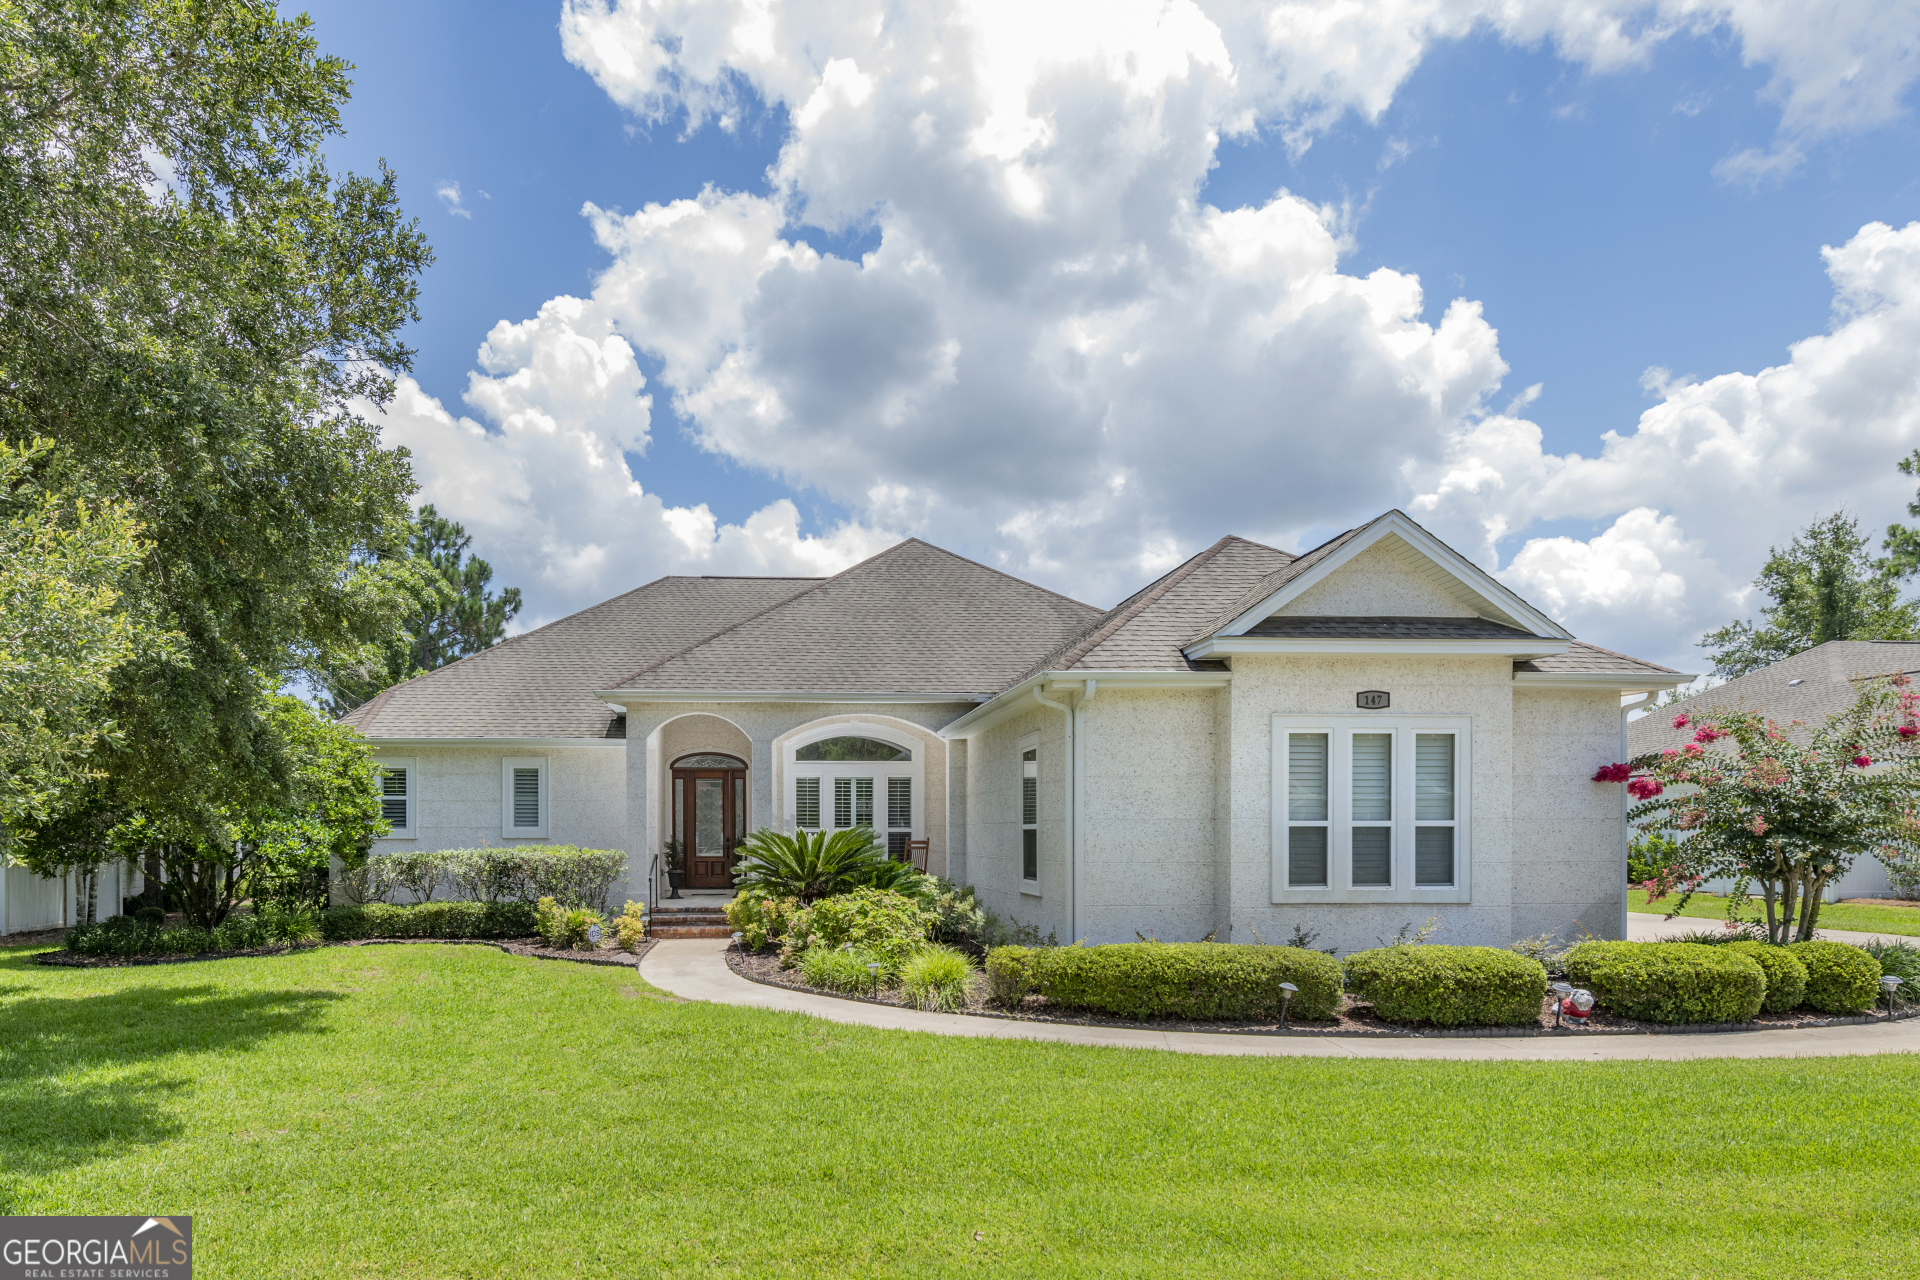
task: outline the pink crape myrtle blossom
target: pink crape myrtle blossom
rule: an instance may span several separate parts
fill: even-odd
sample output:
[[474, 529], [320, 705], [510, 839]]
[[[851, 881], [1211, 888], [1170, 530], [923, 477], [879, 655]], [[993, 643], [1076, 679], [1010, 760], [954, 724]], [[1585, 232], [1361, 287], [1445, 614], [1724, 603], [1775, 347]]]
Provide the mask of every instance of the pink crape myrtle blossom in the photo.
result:
[[1672, 727], [1677, 730], [1685, 727], [1690, 723], [1689, 718], [1684, 712], [1675, 716], [1672, 721]]

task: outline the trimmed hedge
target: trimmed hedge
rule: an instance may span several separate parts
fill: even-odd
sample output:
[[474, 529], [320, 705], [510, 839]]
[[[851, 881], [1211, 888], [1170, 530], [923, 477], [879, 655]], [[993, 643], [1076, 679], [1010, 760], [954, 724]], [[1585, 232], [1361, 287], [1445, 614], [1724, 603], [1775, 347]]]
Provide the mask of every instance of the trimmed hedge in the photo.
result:
[[1753, 958], [1763, 969], [1768, 984], [1761, 1010], [1771, 1013], [1787, 1012], [1801, 1004], [1809, 981], [1807, 967], [1787, 948], [1750, 939], [1720, 945], [1731, 951]]
[[330, 908], [321, 914], [321, 934], [328, 942], [379, 938], [487, 939], [532, 937], [536, 934], [535, 905], [522, 902], [430, 902], [407, 905], [382, 903]]
[[1478, 946], [1400, 945], [1355, 953], [1343, 963], [1348, 986], [1358, 998], [1371, 1002], [1378, 1017], [1396, 1023], [1424, 1021], [1436, 1026], [1510, 1026], [1536, 1023], [1542, 1011], [1547, 988], [1547, 974], [1541, 963], [1510, 951]]
[[1758, 962], [1723, 945], [1658, 942], [1593, 942], [1577, 944], [1568, 954], [1565, 967], [1568, 982], [1591, 990], [1598, 1003], [1614, 1013], [1647, 1021], [1673, 1024], [1745, 1022], [1751, 1020], [1762, 1006], [1766, 990], [1766, 975]]
[[1305, 1019], [1331, 1019], [1341, 1007], [1343, 978], [1338, 962], [1321, 953], [1301, 948], [1226, 944], [1152, 942], [1057, 948], [996, 948], [987, 956], [990, 990], [1002, 1003], [1013, 1003], [1029, 991], [1036, 991], [1056, 1006], [1097, 1011], [1135, 1019], [1167, 1018], [1229, 1020], [1277, 1018], [1281, 1009], [1280, 982], [1292, 982], [1299, 990], [1291, 1001], [1290, 1016]]
[[1811, 940], [1792, 944], [1787, 948], [1806, 968], [1808, 975], [1803, 1003], [1816, 1010], [1836, 1014], [1858, 1013], [1871, 1008], [1879, 997], [1879, 980], [1882, 974], [1878, 961], [1862, 949], [1838, 942], [1823, 940]]

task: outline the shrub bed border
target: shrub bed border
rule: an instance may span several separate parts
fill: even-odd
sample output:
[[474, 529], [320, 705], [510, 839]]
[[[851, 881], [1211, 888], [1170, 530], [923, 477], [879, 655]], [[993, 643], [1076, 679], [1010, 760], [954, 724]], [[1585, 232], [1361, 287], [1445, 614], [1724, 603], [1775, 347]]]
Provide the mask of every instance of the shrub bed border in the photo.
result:
[[633, 953], [568, 952], [528, 944], [519, 940], [408, 938], [374, 938], [294, 944], [281, 947], [180, 956], [81, 957], [59, 948], [32, 956], [34, 964], [81, 969], [128, 967], [142, 965], [178, 964], [276, 956], [331, 947], [352, 947], [382, 945], [465, 945], [493, 947], [505, 954], [593, 965], [636, 968], [658, 939], [646, 938]]
[[[1889, 1024], [1920, 1017], [1920, 1003], [1892, 1015], [1831, 1015], [1819, 1021], [1786, 1025], [1758, 1022], [1691, 1024], [1641, 1028], [1507, 1027], [1436, 1028], [1382, 1026], [1379, 1030], [1296, 1027], [1255, 1029], [1235, 1028], [1231, 1024], [1205, 1023], [1209, 1033], [1265, 1037], [1477, 1039], [1484, 1038], [1576, 1038], [1721, 1034], [1762, 1031], [1817, 1031], [1834, 1027]], [[1089, 1017], [1058, 1014], [1017, 1014], [1005, 1012], [962, 1010], [946, 1015], [1020, 1022], [1040, 1022], [1162, 1031], [1183, 1020], [1135, 1021], [1108, 1016]], [[775, 989], [911, 1012], [922, 1012], [887, 1000], [807, 986], [772, 982], [733, 964], [741, 949], [730, 942], [723, 954], [730, 972], [746, 980]]]

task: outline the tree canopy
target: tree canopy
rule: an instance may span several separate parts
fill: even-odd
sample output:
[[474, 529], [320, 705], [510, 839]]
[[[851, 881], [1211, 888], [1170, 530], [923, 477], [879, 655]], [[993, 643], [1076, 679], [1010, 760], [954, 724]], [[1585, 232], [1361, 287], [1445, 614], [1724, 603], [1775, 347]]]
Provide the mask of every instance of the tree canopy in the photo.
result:
[[1800, 532], [1786, 549], [1773, 548], [1754, 585], [1772, 602], [1763, 608], [1761, 625], [1740, 619], [1705, 635], [1698, 643], [1711, 652], [1717, 674], [1730, 679], [1831, 640], [1910, 639], [1920, 627], [1920, 603], [1902, 602], [1898, 571], [1886, 561], [1873, 560], [1855, 519], [1842, 511], [1817, 522]]
[[55, 443], [31, 458], [33, 485], [140, 528], [140, 555], [116, 581], [120, 608], [175, 642], [138, 645], [109, 677], [104, 710], [114, 729], [91, 744], [116, 808], [137, 808], [217, 844], [229, 827], [222, 816], [234, 796], [291, 798], [297, 790], [295, 740], [274, 727], [259, 688], [325, 672], [384, 643], [418, 590], [418, 566], [397, 552], [409, 538], [412, 480], [405, 450], [385, 449], [370, 417], [412, 358], [399, 333], [416, 315], [417, 276], [431, 256], [417, 225], [401, 214], [394, 175], [333, 175], [320, 154], [348, 94], [347, 64], [318, 53], [305, 17], [283, 20], [266, 0], [0, 0], [0, 434], [17, 447], [39, 437]]
[[388, 687], [494, 645], [505, 637], [505, 626], [521, 609], [520, 589], [506, 586], [496, 594], [490, 590], [493, 571], [488, 561], [469, 554], [471, 538], [460, 524], [440, 516], [431, 503], [420, 508], [405, 553], [431, 572], [423, 574], [411, 610], [383, 645], [365, 658], [330, 672], [325, 683], [328, 709], [335, 717], [347, 713]]

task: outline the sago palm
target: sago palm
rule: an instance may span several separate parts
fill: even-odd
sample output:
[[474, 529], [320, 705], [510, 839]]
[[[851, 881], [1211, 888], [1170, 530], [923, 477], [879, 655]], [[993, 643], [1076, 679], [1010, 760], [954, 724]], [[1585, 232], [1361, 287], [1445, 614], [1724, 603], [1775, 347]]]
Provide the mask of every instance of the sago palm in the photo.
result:
[[741, 847], [742, 859], [736, 873], [736, 883], [740, 889], [755, 888], [776, 897], [796, 897], [806, 903], [847, 890], [865, 882], [887, 859], [871, 828], [862, 827], [833, 831], [782, 833], [764, 827], [754, 832]]

